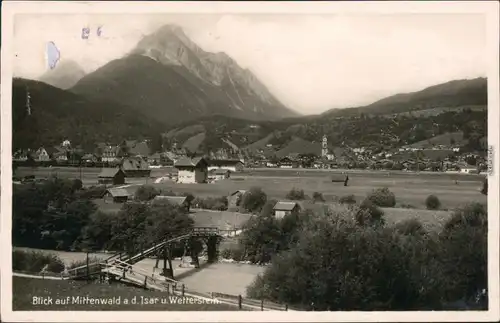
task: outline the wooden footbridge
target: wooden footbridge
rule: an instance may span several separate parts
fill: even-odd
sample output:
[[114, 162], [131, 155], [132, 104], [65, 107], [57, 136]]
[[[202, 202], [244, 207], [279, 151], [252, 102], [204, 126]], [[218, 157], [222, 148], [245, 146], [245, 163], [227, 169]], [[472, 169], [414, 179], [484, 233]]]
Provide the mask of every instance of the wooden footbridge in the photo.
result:
[[[207, 258], [208, 263], [216, 262], [218, 257], [218, 246], [222, 238], [217, 227], [196, 227], [186, 233], [183, 233], [176, 237], [168, 239], [158, 242], [147, 248], [140, 250], [137, 254], [129, 255], [124, 252], [117, 253], [105, 259], [93, 262], [77, 267], [68, 270], [65, 279], [89, 279], [97, 276], [101, 280], [113, 280], [142, 285], [145, 287], [166, 291], [175, 290], [180, 283], [174, 279], [174, 273], [172, 263], [172, 249], [180, 243], [184, 243], [184, 251], [189, 250], [192, 262], [195, 268], [199, 268], [199, 260], [198, 256], [203, 248], [203, 244], [206, 244]], [[135, 266], [135, 264], [148, 257], [156, 257], [156, 269], [161, 259], [163, 261], [163, 269], [160, 275], [157, 276]]]

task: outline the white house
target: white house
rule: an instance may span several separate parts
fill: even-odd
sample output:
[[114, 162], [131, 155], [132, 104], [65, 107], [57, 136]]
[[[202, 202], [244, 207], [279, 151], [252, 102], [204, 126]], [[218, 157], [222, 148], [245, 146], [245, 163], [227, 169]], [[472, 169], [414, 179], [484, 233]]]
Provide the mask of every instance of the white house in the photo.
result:
[[35, 160], [38, 161], [49, 161], [50, 159], [50, 157], [48, 153], [45, 148], [41, 147], [35, 153]]
[[181, 158], [175, 162], [174, 167], [178, 169], [178, 174], [177, 183], [206, 183], [208, 176], [208, 163], [203, 158], [199, 157], [194, 159], [186, 158]]

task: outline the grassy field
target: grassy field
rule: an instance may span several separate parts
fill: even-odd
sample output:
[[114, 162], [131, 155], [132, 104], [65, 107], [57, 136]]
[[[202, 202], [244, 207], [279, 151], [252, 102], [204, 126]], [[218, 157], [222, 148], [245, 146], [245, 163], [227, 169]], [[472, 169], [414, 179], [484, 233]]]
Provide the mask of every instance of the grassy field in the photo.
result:
[[[322, 193], [327, 200], [332, 200], [336, 197], [352, 194], [359, 200], [363, 198], [373, 189], [388, 186], [396, 195], [398, 205], [407, 204], [417, 208], [425, 208], [425, 200], [429, 194], [437, 195], [441, 201], [443, 208], [451, 209], [473, 201], [487, 203], [487, 197], [479, 193], [483, 175], [466, 175], [451, 173], [419, 173], [376, 171], [348, 171], [349, 177], [349, 184], [346, 188], [340, 183], [334, 183], [330, 182], [330, 176], [341, 171], [335, 170], [269, 169], [253, 169], [235, 174], [230, 179], [210, 184], [179, 184], [172, 182], [165, 182], [153, 185], [154, 179], [176, 171], [172, 167], [171, 168], [153, 169], [149, 179], [128, 179], [128, 183], [140, 185], [147, 183], [163, 190], [191, 193], [197, 196], [218, 196], [227, 195], [239, 189], [248, 189], [255, 186], [262, 187], [270, 198], [283, 199], [291, 188], [303, 189], [307, 195], [311, 196], [316, 191]], [[21, 168], [17, 170], [18, 177], [33, 174], [37, 177], [43, 177], [53, 174], [67, 178], [79, 178], [80, 174], [78, 169], [74, 168]], [[91, 168], [84, 168], [81, 173], [85, 185], [93, 185], [97, 184], [97, 176], [100, 170]], [[133, 191], [138, 186], [129, 188]]]
[[[45, 280], [20, 277], [13, 277], [13, 311], [73, 311], [77, 310], [84, 311], [136, 311], [140, 310], [149, 311], [233, 311], [238, 309], [236, 307], [224, 304], [202, 304], [194, 298], [190, 297], [181, 298], [184, 303], [180, 304], [172, 298], [166, 297], [165, 293], [138, 288], [117, 283], [112, 285], [77, 281]], [[120, 304], [98, 304], [88, 305], [72, 304], [73, 297], [88, 297], [92, 299], [101, 299], [120, 298]], [[52, 298], [52, 304], [48, 305], [37, 305], [33, 304], [34, 297], [44, 297], [45, 299]], [[158, 298], [158, 301], [153, 304], [149, 304], [141, 303], [141, 298], [146, 299]], [[56, 300], [65, 301], [69, 298], [69, 304], [55, 304]], [[130, 303], [135, 297], [137, 301], [136, 305]], [[130, 304], [124, 304], [126, 298]]]

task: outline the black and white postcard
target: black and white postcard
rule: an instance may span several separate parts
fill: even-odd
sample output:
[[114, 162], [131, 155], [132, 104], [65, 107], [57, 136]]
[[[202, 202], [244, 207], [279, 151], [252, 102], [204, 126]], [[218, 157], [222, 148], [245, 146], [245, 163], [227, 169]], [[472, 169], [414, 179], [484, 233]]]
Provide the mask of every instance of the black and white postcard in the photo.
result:
[[1, 315], [5, 321], [95, 322], [112, 321], [135, 322], [203, 322], [468, 321], [499, 321], [499, 190], [498, 186], [499, 92], [499, 3], [494, 1], [448, 2], [166, 2], [75, 2], [9, 1], [2, 3], [1, 148]]

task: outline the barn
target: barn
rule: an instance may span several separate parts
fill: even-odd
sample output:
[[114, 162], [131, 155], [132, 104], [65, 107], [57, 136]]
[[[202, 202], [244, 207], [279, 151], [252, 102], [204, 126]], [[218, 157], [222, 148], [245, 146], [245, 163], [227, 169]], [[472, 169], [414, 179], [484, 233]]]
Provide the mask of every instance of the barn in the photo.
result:
[[301, 208], [299, 204], [296, 202], [292, 202], [280, 201], [275, 204], [275, 205], [273, 209], [274, 210], [274, 214], [276, 218], [282, 218], [286, 216], [287, 215], [297, 212], [299, 212]]
[[182, 207], [187, 212], [189, 212], [190, 206], [190, 204], [186, 196], [164, 196], [160, 195], [155, 197], [152, 201], [152, 205], [163, 205], [167, 204]]
[[120, 185], [125, 184], [125, 173], [119, 168], [103, 168], [101, 172], [98, 176], [98, 183], [101, 184], [105, 184]]
[[111, 200], [114, 203], [124, 203], [128, 201], [128, 200], [132, 198], [132, 194], [129, 193], [126, 189], [122, 188], [109, 188], [104, 196], [105, 203]]

